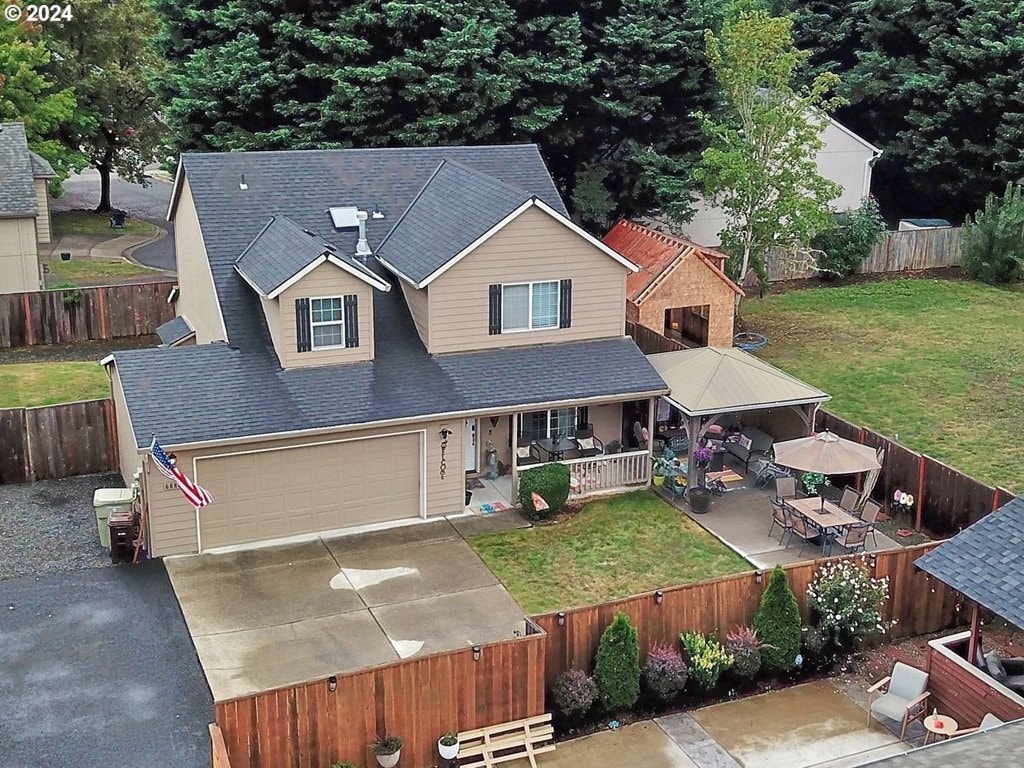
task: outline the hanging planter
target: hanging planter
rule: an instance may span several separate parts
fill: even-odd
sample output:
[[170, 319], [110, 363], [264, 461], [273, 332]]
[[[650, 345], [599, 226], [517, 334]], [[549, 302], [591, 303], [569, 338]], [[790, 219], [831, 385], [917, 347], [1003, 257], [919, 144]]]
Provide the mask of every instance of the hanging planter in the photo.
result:
[[401, 749], [403, 745], [403, 741], [400, 737], [394, 736], [385, 736], [374, 743], [373, 750], [377, 761], [381, 768], [394, 768], [400, 759]]

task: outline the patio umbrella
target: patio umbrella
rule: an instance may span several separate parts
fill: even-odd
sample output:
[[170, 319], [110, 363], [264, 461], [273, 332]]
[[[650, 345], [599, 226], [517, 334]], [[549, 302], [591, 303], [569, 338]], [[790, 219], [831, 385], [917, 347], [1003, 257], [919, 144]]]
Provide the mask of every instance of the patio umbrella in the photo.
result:
[[881, 469], [881, 465], [873, 448], [840, 437], [828, 431], [809, 436], [774, 444], [775, 462], [783, 466], [798, 470], [821, 473], [827, 476], [849, 474]]

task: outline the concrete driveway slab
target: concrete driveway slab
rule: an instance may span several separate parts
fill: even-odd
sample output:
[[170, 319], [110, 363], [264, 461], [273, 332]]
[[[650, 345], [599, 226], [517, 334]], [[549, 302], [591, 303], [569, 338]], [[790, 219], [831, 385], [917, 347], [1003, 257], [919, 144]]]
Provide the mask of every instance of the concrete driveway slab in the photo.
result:
[[429, 598], [371, 608], [371, 613], [391, 640], [409, 643], [423, 643], [420, 652], [424, 654], [512, 638], [515, 631], [523, 633], [525, 629], [524, 612], [501, 585], [496, 585]]
[[215, 699], [220, 701], [324, 677], [341, 670], [359, 668], [397, 660], [398, 654], [369, 613], [365, 610], [255, 629], [196, 637], [195, 645]]
[[210, 762], [207, 726], [213, 719], [212, 700], [162, 562], [151, 562], [137, 566], [83, 570], [0, 581], [0, 702], [0, 763], [6, 768], [41, 768], [47, 766], [174, 766], [178, 768], [209, 768]]
[[346, 578], [337, 579], [340, 568], [321, 542], [317, 541], [293, 547], [269, 549], [239, 554], [213, 555], [169, 559], [166, 565], [190, 630], [194, 637], [278, 625], [339, 614], [365, 608]]
[[324, 543], [333, 555], [340, 560], [346, 556], [362, 552], [374, 552], [393, 547], [417, 544], [430, 541], [459, 538], [459, 534], [446, 519], [440, 519], [435, 521], [352, 535], [324, 539]]
[[447, 594], [455, 590], [460, 591], [498, 584], [497, 578], [460, 537], [386, 547], [379, 549], [338, 555], [337, 559], [344, 573], [359, 589], [359, 595], [369, 608]]
[[[645, 768], [696, 768], [694, 764], [658, 726], [650, 722], [630, 725], [614, 731], [606, 731], [570, 741], [559, 743], [555, 751], [536, 757], [540, 768], [622, 768], [626, 766], [641, 766]], [[512, 768], [524, 768], [529, 765], [528, 759], [507, 763]]]

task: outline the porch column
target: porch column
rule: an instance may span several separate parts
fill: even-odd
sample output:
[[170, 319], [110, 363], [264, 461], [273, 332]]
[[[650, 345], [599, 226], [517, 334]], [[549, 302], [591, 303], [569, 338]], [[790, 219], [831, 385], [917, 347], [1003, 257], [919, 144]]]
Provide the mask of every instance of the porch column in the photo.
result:
[[647, 487], [651, 487], [653, 480], [653, 447], [655, 436], [655, 424], [658, 398], [654, 397], [649, 399], [649, 409], [647, 429], [648, 429], [648, 451], [649, 465], [651, 468], [648, 472]]
[[518, 412], [511, 413], [511, 422], [510, 426], [511, 432], [512, 455], [511, 470], [511, 497], [510, 502], [514, 505], [515, 501], [518, 497], [517, 489], [518, 481], [518, 442], [519, 420], [520, 416]]
[[980, 622], [979, 611], [977, 602], [973, 602], [971, 618], [969, 643], [968, 650], [968, 661], [973, 667], [979, 640], [979, 634]]
[[688, 422], [688, 438], [689, 446], [687, 468], [687, 488], [686, 495], [689, 496], [689, 491], [695, 481], [697, 475], [695, 463], [695, 451], [698, 446], [698, 442], [701, 435], [701, 417], [698, 415], [690, 415]]
[[821, 403], [820, 402], [814, 404], [811, 411], [810, 420], [808, 435], [809, 437], [815, 433], [815, 429], [816, 415], [820, 407]]

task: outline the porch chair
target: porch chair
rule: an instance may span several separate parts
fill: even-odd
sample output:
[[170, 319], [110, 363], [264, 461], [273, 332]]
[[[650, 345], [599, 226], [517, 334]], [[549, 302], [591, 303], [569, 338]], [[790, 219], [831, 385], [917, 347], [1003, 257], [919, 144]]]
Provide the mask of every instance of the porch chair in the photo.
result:
[[860, 550], [864, 550], [867, 536], [872, 527], [864, 523], [845, 527], [841, 535], [835, 541], [846, 548], [852, 553]]
[[870, 531], [872, 538], [873, 544], [877, 549], [877, 542], [875, 526], [878, 516], [881, 511], [881, 505], [874, 501], [869, 499], [864, 505], [861, 520], [865, 523], [870, 525]]
[[647, 449], [648, 445], [648, 441], [645, 435], [646, 429], [641, 425], [640, 421], [635, 421], [633, 427], [633, 433], [639, 449], [642, 450]]
[[798, 554], [802, 554], [807, 544], [822, 533], [804, 518], [801, 514], [788, 510], [791, 523], [791, 532], [790, 543], [794, 534], [802, 539], [802, 544]]
[[900, 662], [896, 662], [891, 675], [877, 682], [868, 689], [868, 727], [870, 728], [873, 716], [877, 719], [881, 716], [901, 722], [900, 741], [905, 740], [906, 731], [910, 722], [922, 718], [927, 712], [926, 701], [930, 695], [927, 689], [929, 677], [928, 673]]
[[857, 516], [854, 511], [857, 503], [861, 494], [851, 487], [847, 486], [843, 491], [839, 505], [843, 509]]
[[1004, 721], [991, 713], [986, 713], [980, 723], [977, 727], [963, 729], [959, 729], [952, 735], [957, 736], [967, 735], [981, 731], [985, 731], [1000, 725], [1004, 724]]
[[580, 458], [602, 455], [605, 451], [604, 443], [594, 435], [593, 425], [587, 424], [585, 428], [577, 428], [575, 432], [575, 441], [577, 445]]
[[542, 459], [539, 450], [533, 441], [520, 438], [517, 443], [516, 455], [518, 467], [520, 467], [542, 463]]
[[775, 526], [778, 525], [782, 530], [780, 537], [780, 544], [787, 533], [792, 533], [792, 529], [791, 514], [779, 500], [769, 497], [772, 513], [772, 520], [768, 535], [770, 537]]
[[783, 500], [797, 499], [797, 490], [796, 479], [793, 477], [778, 477], [775, 482], [776, 488], [776, 499]]

